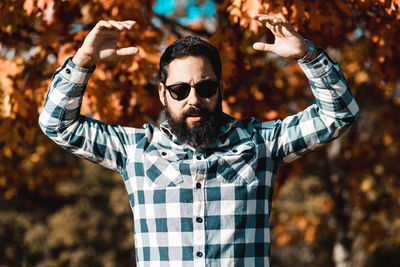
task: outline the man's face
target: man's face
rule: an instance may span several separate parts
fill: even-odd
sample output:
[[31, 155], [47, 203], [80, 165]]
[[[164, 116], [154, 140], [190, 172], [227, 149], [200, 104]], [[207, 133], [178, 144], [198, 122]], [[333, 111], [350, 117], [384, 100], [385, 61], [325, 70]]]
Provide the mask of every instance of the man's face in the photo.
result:
[[[159, 91], [160, 100], [165, 106], [166, 115], [172, 130], [182, 142], [187, 142], [192, 145], [196, 146], [200, 144], [213, 136], [219, 128], [221, 111], [221, 100], [222, 94], [219, 88], [211, 97], [201, 97], [198, 91], [192, 86], [204, 81], [213, 81], [217, 82], [217, 78], [208, 59], [201, 57], [188, 56], [188, 57], [176, 59], [171, 62], [168, 67], [168, 75], [165, 84], [160, 84]], [[187, 83], [191, 85], [189, 93], [187, 97], [181, 100], [177, 100], [171, 97], [170, 93], [165, 86]], [[189, 140], [191, 135], [197, 135], [198, 140], [193, 143]]]
[[[201, 57], [196, 57], [190, 56], [188, 57], [176, 59], [171, 62], [168, 67], [168, 75], [165, 84], [160, 86], [159, 93], [160, 99], [163, 104], [168, 103], [169, 110], [173, 119], [177, 120], [192, 107], [203, 107], [210, 111], [215, 110], [219, 100], [218, 92], [209, 98], [201, 98], [193, 87], [192, 87], [188, 96], [184, 99], [179, 101], [172, 98], [168, 90], [164, 95], [165, 86], [183, 83], [188, 83], [192, 85], [196, 84], [201, 81], [208, 80], [217, 81], [217, 78], [208, 59]], [[200, 121], [204, 118], [198, 114], [189, 114], [185, 120], [189, 127], [193, 126], [193, 123]]]

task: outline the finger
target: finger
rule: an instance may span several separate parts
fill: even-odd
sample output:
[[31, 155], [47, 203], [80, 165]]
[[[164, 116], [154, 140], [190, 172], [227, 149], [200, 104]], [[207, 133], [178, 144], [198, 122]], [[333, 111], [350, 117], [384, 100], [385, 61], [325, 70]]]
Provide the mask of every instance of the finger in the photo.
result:
[[117, 29], [121, 31], [123, 30], [124, 26], [121, 22], [112, 20], [108, 21], [108, 22]]
[[282, 25], [281, 24], [277, 24], [273, 26], [273, 30], [272, 31], [275, 36], [278, 34], [281, 35], [283, 35]]
[[281, 19], [279, 19], [275, 18], [271, 20], [269, 19], [260, 19], [259, 21], [263, 23], [268, 24], [275, 26], [279, 24], [283, 25], [281, 24], [286, 23]]
[[136, 21], [132, 20], [126, 20], [122, 22], [126, 23], [131, 24], [133, 25], [136, 24]]
[[120, 31], [124, 29], [122, 28], [127, 28], [129, 31], [136, 23], [136, 22], [132, 20], [122, 21], [117, 21], [109, 20], [111, 21], [100, 20], [96, 25], [97, 28], [102, 30], [109, 29], [107, 30]]
[[104, 36], [110, 36], [114, 37], [119, 35], [121, 31], [122, 30], [118, 29], [123, 27], [122, 25], [117, 27], [115, 23], [116, 22], [108, 21], [101, 21], [97, 23], [95, 27], [95, 33], [96, 31], [99, 33]]
[[285, 36], [285, 33], [284, 33], [282, 24], [280, 24], [275, 27], [278, 29], [276, 29], [278, 33], [282, 36]]
[[273, 32], [275, 31], [274, 25], [270, 23], [266, 22], [262, 23], [264, 26]]
[[257, 14], [253, 16], [253, 19], [256, 19], [260, 21], [261, 22], [269, 21], [273, 23], [281, 22], [285, 21], [282, 18], [270, 15], [264, 14]]
[[261, 42], [257, 42], [253, 44], [253, 48], [256, 50], [269, 52], [273, 52], [273, 45], [271, 44], [269, 44]]
[[276, 17], [271, 15], [265, 14], [255, 14], [253, 15], [252, 16], [253, 19], [268, 18], [272, 20], [272, 19]]
[[137, 54], [139, 52], [138, 48], [134, 47], [128, 47], [124, 48], [120, 48], [116, 50], [116, 54], [119, 56], [127, 56]]
[[277, 17], [268, 15], [256, 15], [255, 18], [257, 18], [260, 23], [261, 23], [270, 30], [274, 33], [274, 35], [278, 32], [277, 29], [278, 29], [277, 26], [282, 24], [285, 23], [283, 20]]
[[297, 35], [297, 32], [296, 32], [291, 24], [287, 22], [283, 21], [282, 22], [278, 22], [271, 27], [274, 29], [272, 29], [266, 25], [272, 32], [275, 35], [286, 36], [293, 35]]
[[136, 23], [135, 21], [121, 21], [120, 23], [126, 28], [124, 29], [131, 30], [133, 28]]
[[104, 20], [100, 20], [96, 25], [95, 28], [102, 29], [112, 29], [113, 27], [109, 22]]
[[136, 21], [130, 20], [126, 20], [121, 22], [124, 23], [128, 25], [132, 25], [132, 26], [136, 24]]

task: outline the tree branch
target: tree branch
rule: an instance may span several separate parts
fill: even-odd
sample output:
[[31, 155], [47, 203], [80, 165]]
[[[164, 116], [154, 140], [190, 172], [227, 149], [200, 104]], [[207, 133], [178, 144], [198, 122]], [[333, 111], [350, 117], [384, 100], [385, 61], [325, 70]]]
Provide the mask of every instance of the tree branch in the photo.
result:
[[181, 24], [174, 20], [167, 17], [166, 16], [155, 13], [155, 17], [156, 17], [161, 20], [161, 22], [168, 26], [171, 30], [172, 32], [181, 37], [182, 35], [183, 34], [176, 29], [178, 28], [182, 30], [187, 31], [188, 31], [196, 35], [199, 35], [208, 38], [212, 35], [212, 33], [206, 30], [199, 30], [193, 29], [187, 26]]

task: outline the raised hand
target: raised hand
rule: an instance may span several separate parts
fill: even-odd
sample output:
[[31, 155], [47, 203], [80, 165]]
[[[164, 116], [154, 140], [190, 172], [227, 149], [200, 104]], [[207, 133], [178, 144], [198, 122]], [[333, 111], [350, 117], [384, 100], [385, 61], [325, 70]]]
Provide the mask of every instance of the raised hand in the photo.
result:
[[279, 18], [274, 16], [263, 14], [258, 14], [253, 16], [253, 18], [258, 20], [270, 30], [274, 34], [275, 38], [275, 42], [271, 44], [261, 42], [257, 42], [253, 44], [253, 48], [257, 50], [271, 52], [285, 58], [289, 58], [298, 59], [302, 57], [306, 54], [308, 48], [308, 44], [304, 40], [304, 38], [299, 35], [290, 23]]
[[135, 47], [118, 48], [117, 41], [121, 31], [132, 30], [136, 22], [131, 20], [123, 21], [112, 21], [114, 20], [107, 21], [101, 20], [96, 25], [89, 33], [86, 37], [82, 46], [81, 46], [72, 60], [76, 64], [83, 67], [91, 67], [99, 60], [110, 59], [114, 59], [120, 56], [132, 55], [138, 53], [138, 49]]

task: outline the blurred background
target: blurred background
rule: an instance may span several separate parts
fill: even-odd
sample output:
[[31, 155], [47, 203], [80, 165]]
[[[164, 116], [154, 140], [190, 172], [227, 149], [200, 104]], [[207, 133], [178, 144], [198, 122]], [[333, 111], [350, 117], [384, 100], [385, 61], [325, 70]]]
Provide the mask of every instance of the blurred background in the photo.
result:
[[118, 174], [70, 155], [52, 143], [39, 129], [37, 120], [53, 72], [78, 49], [89, 30], [101, 19], [137, 20], [136, 30], [121, 35], [120, 46], [135, 45], [141, 50], [138, 55], [113, 62], [100, 62], [88, 86], [81, 112], [108, 122], [137, 127], [145, 123], [157, 123], [161, 112], [157, 94], [157, 74], [159, 57], [167, 45], [184, 35], [195, 35], [208, 40], [219, 49], [223, 62], [223, 76], [225, 92], [224, 111], [238, 119], [253, 116], [262, 121], [277, 119], [298, 112], [312, 103], [313, 99], [308, 83], [296, 62], [285, 60], [271, 54], [254, 51], [250, 46], [256, 41], [273, 42], [273, 36], [249, 17], [255, 13], [270, 13], [285, 18], [305, 37], [327, 50], [333, 59], [338, 62], [361, 109], [361, 114], [354, 126], [342, 137], [325, 148], [281, 168], [276, 184], [271, 217], [271, 266], [368, 266], [398, 266], [400, 259], [400, 115], [400, 0], [339, 0], [335, 1], [309, 0], [164, 0], [2, 0], [0, 7], [0, 266], [132, 266], [134, 262], [133, 221], [125, 188]]

